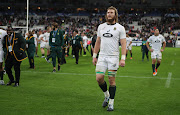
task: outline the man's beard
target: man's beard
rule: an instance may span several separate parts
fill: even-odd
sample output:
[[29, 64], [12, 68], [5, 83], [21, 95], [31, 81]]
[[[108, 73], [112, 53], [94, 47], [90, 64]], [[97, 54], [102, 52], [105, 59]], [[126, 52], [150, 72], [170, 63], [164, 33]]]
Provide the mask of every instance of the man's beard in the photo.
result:
[[107, 22], [112, 23], [113, 23], [114, 19], [115, 21], [115, 16], [111, 19], [107, 19]]

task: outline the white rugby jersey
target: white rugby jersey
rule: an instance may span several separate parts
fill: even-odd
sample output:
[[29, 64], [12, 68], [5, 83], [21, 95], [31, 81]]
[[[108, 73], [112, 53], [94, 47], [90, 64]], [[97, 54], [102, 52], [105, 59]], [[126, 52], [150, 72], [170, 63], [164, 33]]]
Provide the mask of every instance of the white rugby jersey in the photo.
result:
[[100, 46], [100, 53], [99, 53], [100, 55], [115, 56], [119, 56], [119, 43], [120, 39], [124, 39], [126, 38], [126, 34], [125, 30], [123, 26], [117, 23], [113, 25], [109, 25], [106, 23], [104, 23], [99, 25], [97, 33], [97, 37], [100, 37], [101, 41]]
[[163, 42], [166, 42], [164, 37], [160, 34], [157, 36], [153, 35], [149, 37], [149, 39], [147, 41], [152, 44], [152, 49], [155, 51], [160, 51], [161, 47]]
[[50, 33], [46, 32], [44, 35], [46, 41], [47, 40], [49, 42]]
[[39, 35], [40, 44], [41, 43], [45, 42], [41, 40], [41, 38], [42, 36], [44, 41], [45, 40], [44, 35], [45, 34], [40, 34], [42, 35]]
[[37, 39], [37, 34], [33, 34], [35, 45], [37, 42], [36, 37]]
[[2, 52], [3, 48], [3, 42], [4, 36], [8, 35], [7, 34], [7, 32], [5, 30], [1, 29], [0, 30], [0, 49]]
[[84, 40], [83, 44], [87, 45], [88, 38], [86, 37], [88, 36], [83, 36], [83, 42]]
[[[130, 43], [131, 41], [132, 43], [132, 38], [130, 37], [126, 37], [126, 46], [129, 46]], [[133, 44], [130, 45], [131, 47], [132, 45]]]

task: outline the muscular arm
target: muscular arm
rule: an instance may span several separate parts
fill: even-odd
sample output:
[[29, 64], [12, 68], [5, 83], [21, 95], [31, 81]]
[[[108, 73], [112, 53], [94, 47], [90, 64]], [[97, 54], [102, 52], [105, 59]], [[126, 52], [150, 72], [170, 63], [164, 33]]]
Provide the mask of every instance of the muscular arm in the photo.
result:
[[163, 49], [162, 47], [161, 52], [163, 52], [166, 46], [166, 42], [164, 40], [163, 45]]
[[121, 55], [126, 55], [126, 39], [120, 39], [121, 45]]
[[163, 50], [164, 50], [166, 46], [166, 42], [163, 42]]
[[147, 40], [146, 45], [149, 50], [150, 49], [149, 42]]
[[97, 53], [96, 54], [99, 52], [100, 46], [100, 41], [101, 43], [100, 37], [97, 37], [97, 38], [94, 49], [93, 53]]

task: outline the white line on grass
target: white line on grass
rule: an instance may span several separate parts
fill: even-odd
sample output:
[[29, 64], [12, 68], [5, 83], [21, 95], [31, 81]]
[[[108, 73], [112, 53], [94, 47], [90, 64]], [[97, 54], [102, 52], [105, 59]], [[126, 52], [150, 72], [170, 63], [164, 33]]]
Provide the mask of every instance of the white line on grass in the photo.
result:
[[172, 73], [170, 72], [169, 71], [168, 75], [165, 85], [166, 88], [169, 88], [170, 86], [171, 79]]
[[171, 65], [172, 66], [173, 66], [175, 61], [173, 59]]
[[[59, 74], [64, 75], [73, 75], [78, 76], [76, 75], [90, 76], [95, 76], [95, 74], [86, 74], [72, 73], [56, 73], [48, 72], [44, 72], [30, 71], [20, 71], [26, 73], [26, 72], [31, 73], [37, 73], [50, 74], [57, 74], [61, 75]], [[168, 78], [156, 77], [148, 77], [134, 76], [117, 76], [115, 77], [128, 78], [132, 78], [145, 79], [166, 79]], [[180, 80], [180, 78], [171, 78], [174, 80]], [[107, 75], [106, 74], [106, 76], [107, 76]]]

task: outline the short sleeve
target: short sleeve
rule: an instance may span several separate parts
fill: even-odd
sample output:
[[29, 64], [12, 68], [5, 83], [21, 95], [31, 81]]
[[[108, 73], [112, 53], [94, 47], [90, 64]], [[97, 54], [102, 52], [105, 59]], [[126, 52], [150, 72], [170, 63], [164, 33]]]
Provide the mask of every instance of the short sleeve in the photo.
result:
[[123, 25], [121, 29], [120, 32], [121, 30], [120, 35], [120, 39], [125, 39], [126, 37], [125, 27], [124, 29]]
[[164, 37], [162, 35], [162, 42], [166, 42]]
[[100, 28], [101, 26], [99, 24], [97, 32], [97, 37], [100, 37]]
[[149, 39], [146, 39], [148, 40], [146, 41], [151, 43], [152, 41], [152, 37], [149, 37]]

